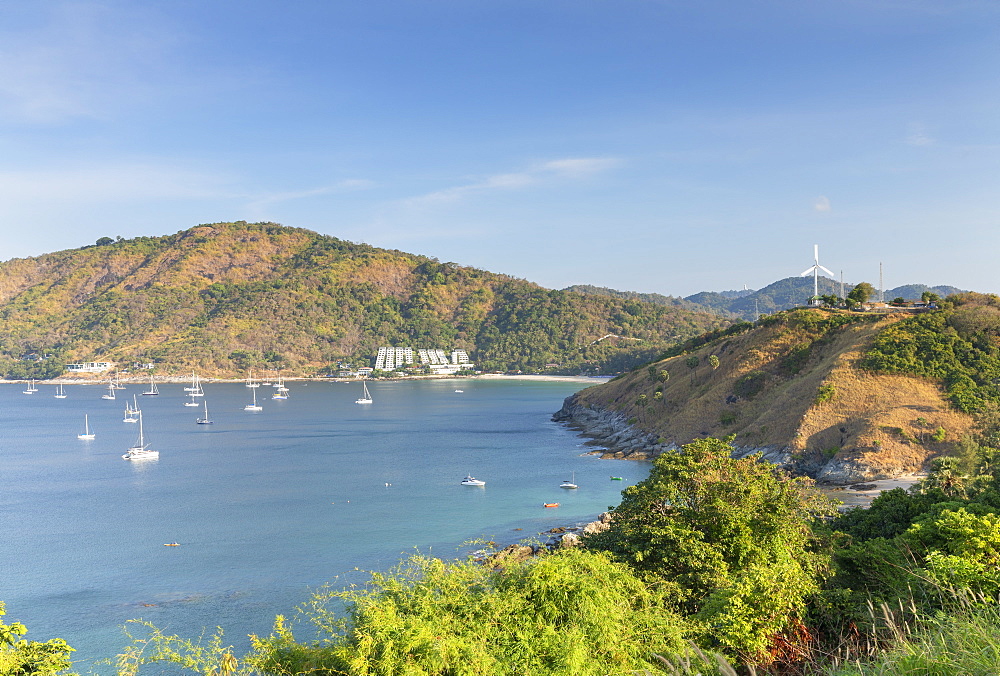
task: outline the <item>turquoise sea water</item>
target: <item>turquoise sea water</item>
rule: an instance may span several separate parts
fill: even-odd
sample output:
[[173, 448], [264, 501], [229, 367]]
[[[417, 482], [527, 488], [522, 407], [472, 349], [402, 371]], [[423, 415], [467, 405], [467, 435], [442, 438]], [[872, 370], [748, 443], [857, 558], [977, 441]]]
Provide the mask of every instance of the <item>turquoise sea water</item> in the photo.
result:
[[[319, 586], [365, 581], [360, 570], [386, 570], [413, 551], [449, 557], [467, 554], [471, 538], [510, 542], [554, 526], [586, 520], [619, 501], [621, 489], [646, 477], [647, 463], [605, 460], [589, 455], [576, 433], [549, 420], [564, 398], [584, 385], [578, 383], [482, 380], [439, 380], [372, 384], [373, 405], [355, 405], [361, 389], [358, 383], [292, 382], [289, 400], [271, 401], [272, 388], [257, 389], [263, 412], [243, 412], [251, 392], [241, 384], [206, 384], [205, 390], [213, 425], [196, 425], [203, 409], [184, 406], [183, 385], [160, 385], [160, 397], [139, 397], [148, 442], [161, 453], [156, 461], [128, 462], [120, 457], [136, 438], [136, 426], [122, 422], [125, 400], [146, 387], [131, 385], [113, 401], [101, 400], [102, 386], [66, 386], [67, 399], [55, 399], [53, 385], [27, 396], [22, 385], [0, 385], [0, 598], [7, 606], [6, 622], [24, 621], [32, 639], [65, 638], [75, 649], [76, 670], [110, 672], [93, 661], [113, 656], [126, 643], [120, 628], [130, 617], [148, 619], [168, 632], [193, 637], [223, 627], [227, 640], [244, 649], [247, 633], [269, 634], [275, 614], [289, 614]], [[86, 412], [97, 439], [78, 441]], [[487, 481], [483, 489], [458, 485], [466, 473]], [[574, 473], [578, 491], [558, 489]], [[560, 502], [558, 509], [543, 509], [544, 502]]]

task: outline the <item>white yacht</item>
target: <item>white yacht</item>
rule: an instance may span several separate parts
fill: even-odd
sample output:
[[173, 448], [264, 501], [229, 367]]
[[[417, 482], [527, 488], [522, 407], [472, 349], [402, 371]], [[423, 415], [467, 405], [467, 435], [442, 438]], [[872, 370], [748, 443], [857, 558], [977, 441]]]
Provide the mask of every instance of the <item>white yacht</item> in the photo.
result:
[[39, 390], [35, 387], [35, 382], [32, 378], [29, 382], [28, 386], [24, 391], [23, 389], [23, 394], [33, 394]]
[[114, 382], [110, 382], [108, 388], [108, 393], [102, 396], [101, 398], [107, 400], [116, 400], [115, 389]]
[[204, 392], [200, 382], [200, 377], [194, 371], [192, 374], [192, 383], [190, 387], [185, 387], [184, 391], [188, 392], [191, 397], [199, 397], [204, 396]]
[[64, 391], [63, 385], [60, 383], [57, 387], [56, 393], [53, 398], [63, 399], [67, 397]]
[[579, 487], [575, 483], [575, 471], [572, 475], [572, 480], [567, 480], [562, 482], [559, 487], [566, 489], [576, 489]]
[[144, 396], [155, 396], [159, 395], [158, 389], [155, 383], [152, 374], [150, 376], [150, 384], [149, 389], [141, 393]]
[[134, 423], [138, 422], [138, 415], [140, 411], [134, 394], [132, 404], [127, 403], [125, 408], [123, 422], [128, 423]]
[[367, 388], [366, 383], [363, 382], [363, 396], [355, 401], [356, 404], [372, 404], [373, 400]]
[[204, 417], [201, 417], [196, 420], [197, 424], [212, 424], [215, 422], [209, 418], [207, 403], [207, 401], [204, 401]]
[[465, 486], [485, 486], [486, 481], [479, 480], [475, 478], [468, 474], [460, 483]]
[[261, 411], [262, 407], [257, 404], [256, 397], [256, 389], [252, 389], [252, 403], [246, 405], [244, 408], [245, 411]]
[[138, 415], [139, 433], [138, 439], [134, 446], [130, 447], [122, 457], [127, 460], [137, 460], [158, 459], [159, 453], [158, 451], [150, 449], [144, 439], [142, 417], [140, 410]]
[[89, 418], [87, 414], [85, 414], [85, 429], [84, 433], [77, 435], [77, 438], [83, 440], [92, 440], [96, 438], [95, 434], [90, 431], [89, 426]]

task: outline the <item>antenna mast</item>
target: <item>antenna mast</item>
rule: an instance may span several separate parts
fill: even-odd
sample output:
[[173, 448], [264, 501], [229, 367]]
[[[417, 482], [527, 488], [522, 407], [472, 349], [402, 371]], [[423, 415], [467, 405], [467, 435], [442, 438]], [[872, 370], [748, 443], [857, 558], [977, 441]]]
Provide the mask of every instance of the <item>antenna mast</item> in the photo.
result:
[[879, 267], [879, 301], [884, 303], [884, 297], [883, 274], [883, 266], [881, 261]]

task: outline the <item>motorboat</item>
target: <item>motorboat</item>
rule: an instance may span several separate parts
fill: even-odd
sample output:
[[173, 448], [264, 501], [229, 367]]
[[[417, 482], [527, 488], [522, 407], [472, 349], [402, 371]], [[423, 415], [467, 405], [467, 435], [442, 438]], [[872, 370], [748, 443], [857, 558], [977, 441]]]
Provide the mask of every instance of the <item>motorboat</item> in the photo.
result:
[[479, 480], [475, 478], [468, 474], [460, 483], [465, 486], [485, 486], [486, 481]]

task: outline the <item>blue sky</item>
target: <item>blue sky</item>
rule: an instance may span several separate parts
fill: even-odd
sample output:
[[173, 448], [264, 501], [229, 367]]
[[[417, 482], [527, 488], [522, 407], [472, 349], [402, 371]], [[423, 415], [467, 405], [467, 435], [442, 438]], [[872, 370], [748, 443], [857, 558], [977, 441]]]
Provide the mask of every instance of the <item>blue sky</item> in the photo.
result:
[[233, 220], [271, 221], [522, 277], [554, 289], [580, 283], [675, 295], [764, 285], [807, 268], [818, 243], [822, 263], [851, 282], [876, 279], [882, 261], [886, 287], [919, 281], [1000, 293], [996, 267], [1000, 222], [1000, 3], [989, 1], [854, 0], [781, 2], [646, 0], [185, 1], [0, 2], [0, 260], [92, 244], [100, 236], [166, 235], [202, 223]]

